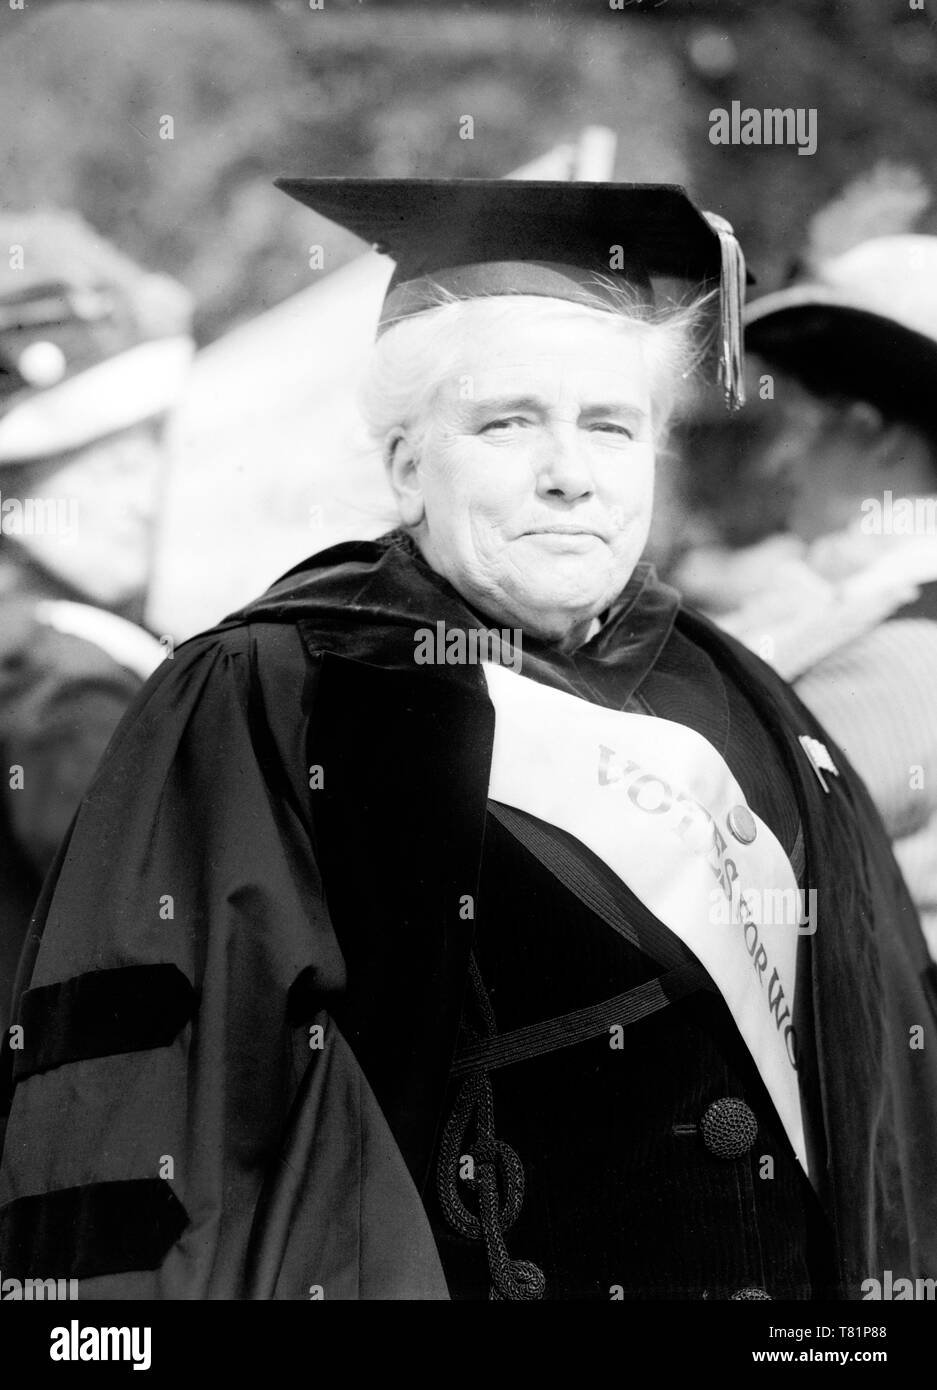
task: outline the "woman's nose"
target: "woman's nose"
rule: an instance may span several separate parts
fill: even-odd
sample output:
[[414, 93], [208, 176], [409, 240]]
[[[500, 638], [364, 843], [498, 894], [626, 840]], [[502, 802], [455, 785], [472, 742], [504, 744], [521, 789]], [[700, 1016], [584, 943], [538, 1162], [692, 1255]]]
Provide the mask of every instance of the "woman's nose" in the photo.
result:
[[559, 495], [571, 500], [590, 494], [593, 490], [593, 478], [587, 450], [580, 430], [574, 425], [557, 425], [544, 442], [538, 480], [539, 490], [545, 495]]

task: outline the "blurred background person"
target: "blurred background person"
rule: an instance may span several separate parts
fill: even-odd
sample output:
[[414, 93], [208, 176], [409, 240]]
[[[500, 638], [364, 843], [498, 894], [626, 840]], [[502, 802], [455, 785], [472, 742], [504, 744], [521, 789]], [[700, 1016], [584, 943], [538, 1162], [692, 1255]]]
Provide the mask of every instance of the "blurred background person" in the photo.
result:
[[[738, 446], [742, 460], [735, 474], [744, 514], [762, 499], [782, 499], [784, 520], [752, 545], [704, 548], [678, 566], [679, 581], [694, 599], [796, 684], [798, 691], [865, 779], [893, 838], [897, 856], [918, 906], [932, 953], [937, 955], [937, 237], [905, 233], [870, 238], [815, 265], [810, 276], [748, 305], [746, 339], [755, 422]], [[866, 182], [863, 193], [882, 192], [882, 181]]]
[[163, 433], [167, 412], [179, 394], [191, 355], [188, 294], [172, 280], [139, 270], [74, 214], [50, 213], [0, 216], [0, 483], [0, 995], [0, 1019], [4, 1026], [19, 952], [40, 885], [118, 720], [136, 692], [165, 654], [160, 642], [142, 627], [164, 463]]

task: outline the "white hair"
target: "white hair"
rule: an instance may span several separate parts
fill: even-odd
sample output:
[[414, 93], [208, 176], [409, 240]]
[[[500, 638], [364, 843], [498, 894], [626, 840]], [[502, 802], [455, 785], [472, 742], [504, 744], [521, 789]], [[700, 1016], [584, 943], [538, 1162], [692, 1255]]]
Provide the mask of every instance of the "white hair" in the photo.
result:
[[460, 351], [481, 316], [488, 327], [500, 317], [534, 327], [561, 318], [592, 322], [606, 331], [641, 334], [641, 345], [651, 382], [652, 427], [655, 444], [661, 446], [678, 407], [691, 394], [687, 383], [705, 351], [700, 332], [710, 295], [704, 295], [689, 303], [660, 309], [642, 303], [625, 288], [614, 286], [615, 305], [611, 310], [554, 298], [519, 295], [460, 300], [440, 289], [438, 306], [398, 321], [378, 340], [363, 384], [360, 405], [367, 429], [375, 443], [382, 444], [392, 430], [407, 429], [419, 440], [425, 430], [436, 391], [454, 372]]

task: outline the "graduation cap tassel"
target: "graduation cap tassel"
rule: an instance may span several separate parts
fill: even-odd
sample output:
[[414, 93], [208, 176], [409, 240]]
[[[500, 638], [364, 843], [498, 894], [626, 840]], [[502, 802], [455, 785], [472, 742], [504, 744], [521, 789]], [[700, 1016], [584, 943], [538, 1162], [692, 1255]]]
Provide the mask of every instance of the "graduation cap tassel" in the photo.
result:
[[730, 223], [717, 214], [706, 212], [705, 217], [718, 236], [721, 256], [720, 299], [720, 336], [719, 381], [723, 387], [728, 410], [738, 410], [745, 402], [744, 367], [742, 332], [742, 318], [746, 281], [746, 270], [743, 252]]

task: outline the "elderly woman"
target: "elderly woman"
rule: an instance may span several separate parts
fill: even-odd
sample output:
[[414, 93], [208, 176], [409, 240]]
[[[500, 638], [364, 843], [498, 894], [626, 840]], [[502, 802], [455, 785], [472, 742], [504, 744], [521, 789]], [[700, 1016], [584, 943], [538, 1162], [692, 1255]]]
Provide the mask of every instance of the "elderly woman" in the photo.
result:
[[745, 1299], [855, 1297], [886, 1268], [909, 1279], [937, 1275], [934, 1066], [924, 943], [880, 826], [861, 787], [784, 684], [751, 655], [687, 611], [641, 560], [651, 517], [655, 461], [709, 299], [674, 311], [652, 304], [652, 274], [722, 284], [723, 375], [733, 392], [741, 260], [727, 224], [704, 218], [673, 188], [305, 181], [286, 189], [395, 255], [366, 402], [399, 510], [399, 529], [377, 541], [345, 543], [302, 564], [255, 604], [185, 646], [152, 680], [115, 739], [41, 899], [8, 1056], [13, 1087], [3, 1166], [0, 1268], [79, 1278], [84, 1296], [291, 1299]]

